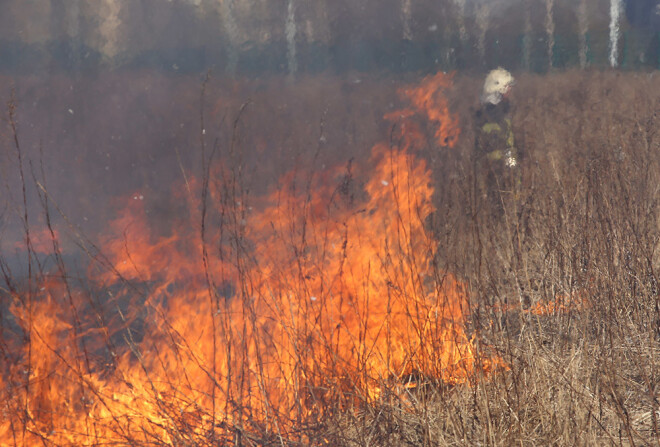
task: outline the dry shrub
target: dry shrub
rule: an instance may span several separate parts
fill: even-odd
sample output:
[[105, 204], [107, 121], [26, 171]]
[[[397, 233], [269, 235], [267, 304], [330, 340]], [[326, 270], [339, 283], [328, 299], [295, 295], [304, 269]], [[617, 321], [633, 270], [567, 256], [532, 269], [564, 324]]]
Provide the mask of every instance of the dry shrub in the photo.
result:
[[[339, 423], [338, 443], [345, 445], [658, 445], [659, 439], [660, 303], [657, 280], [660, 207], [660, 78], [653, 73], [571, 71], [546, 75], [519, 74], [512, 99], [517, 146], [523, 153], [523, 188], [517, 201], [505, 199], [505, 215], [492, 217], [470, 199], [470, 187], [452, 182], [452, 168], [469, 176], [473, 135], [468, 124], [464, 127], [458, 164], [436, 163], [440, 206], [433, 222], [441, 243], [442, 263], [465, 276], [472, 288], [472, 329], [501, 353], [511, 370], [470, 387], [434, 388], [409, 397], [413, 404], [405, 408], [384, 404]], [[479, 89], [479, 79], [459, 77], [452, 100], [465, 123], [469, 123]]]
[[[288, 433], [274, 432], [267, 427], [231, 427], [222, 438], [198, 432], [194, 421], [181, 418], [172, 439], [181, 445], [260, 444], [299, 445], [393, 446], [476, 445], [658, 445], [659, 435], [660, 305], [658, 295], [658, 264], [660, 177], [660, 78], [644, 73], [574, 71], [540, 76], [520, 73], [513, 99], [516, 142], [524, 155], [522, 163], [523, 180], [519, 198], [504, 197], [504, 214], [487, 213], [475, 196], [471, 156], [473, 136], [470, 124], [481, 79], [458, 75], [449, 102], [463, 123], [460, 143], [453, 149], [435, 147], [430, 138], [426, 146], [419, 149], [434, 171], [436, 212], [423, 224], [433, 233], [434, 272], [412, 271], [412, 275], [441, 279], [448, 270], [469, 284], [470, 313], [467, 328], [475, 343], [476, 357], [486, 359], [497, 353], [507, 365], [507, 370], [475, 376], [469, 383], [454, 385], [423, 375], [414, 378], [415, 386], [404, 390], [384, 384], [376, 400], [356, 387], [350, 399], [326, 403], [314, 425], [305, 420]], [[237, 169], [215, 183], [225, 205], [211, 218], [233, 222], [225, 234], [235, 246], [236, 264], [247, 265], [252, 248], [243, 243], [241, 219], [247, 209], [248, 192], [240, 175], [241, 159], [236, 157]], [[326, 124], [360, 135], [358, 127], [316, 107], [313, 118]], [[360, 123], [369, 104], [354, 100], [351, 120]], [[300, 135], [288, 135], [285, 140], [296, 146], [318, 138], [308, 127], [304, 143]], [[363, 184], [358, 180], [336, 195], [361, 196]], [[245, 117], [238, 130], [249, 139], [250, 126], [260, 126]], [[277, 107], [255, 111], [252, 117], [264, 117], [283, 112]], [[318, 91], [313, 80], [302, 84], [302, 91]], [[282, 231], [282, 240], [305, 227], [305, 221], [289, 235]], [[277, 100], [263, 96], [263, 104], [279, 104]], [[9, 280], [6, 288], [16, 295], [16, 285]], [[331, 106], [340, 114], [342, 105], [335, 99]], [[248, 277], [244, 284], [225, 288], [250, 288]], [[301, 277], [292, 282], [304, 286], [308, 278]], [[238, 150], [243, 140], [227, 141]], [[138, 438], [127, 438], [126, 443], [140, 445]], [[361, 91], [376, 94], [370, 83]], [[354, 84], [347, 84], [348, 95], [354, 93]], [[324, 96], [338, 91], [327, 86]], [[302, 208], [317, 211], [308, 201]], [[308, 122], [291, 126], [310, 126]]]

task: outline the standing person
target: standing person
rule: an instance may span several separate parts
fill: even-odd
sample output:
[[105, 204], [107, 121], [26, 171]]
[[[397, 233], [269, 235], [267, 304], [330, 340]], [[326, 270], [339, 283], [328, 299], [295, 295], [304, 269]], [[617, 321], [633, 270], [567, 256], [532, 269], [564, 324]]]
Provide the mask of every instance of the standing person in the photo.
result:
[[489, 72], [485, 80], [480, 100], [480, 107], [475, 116], [475, 151], [474, 158], [476, 191], [480, 206], [486, 206], [497, 215], [501, 215], [503, 211], [503, 206], [508, 197], [514, 197], [520, 182], [519, 161], [511, 123], [510, 104], [507, 97], [514, 83], [514, 78], [508, 71], [502, 68], [498, 68]]

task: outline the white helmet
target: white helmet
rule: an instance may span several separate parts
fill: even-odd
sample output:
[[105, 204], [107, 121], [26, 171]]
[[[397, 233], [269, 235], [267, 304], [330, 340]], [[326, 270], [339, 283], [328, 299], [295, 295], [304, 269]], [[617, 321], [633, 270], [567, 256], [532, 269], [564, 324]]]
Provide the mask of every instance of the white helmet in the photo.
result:
[[507, 93], [515, 82], [513, 77], [510, 72], [500, 67], [491, 71], [490, 71], [485, 80], [481, 97], [481, 102], [484, 103], [498, 104], [501, 100], [503, 95]]

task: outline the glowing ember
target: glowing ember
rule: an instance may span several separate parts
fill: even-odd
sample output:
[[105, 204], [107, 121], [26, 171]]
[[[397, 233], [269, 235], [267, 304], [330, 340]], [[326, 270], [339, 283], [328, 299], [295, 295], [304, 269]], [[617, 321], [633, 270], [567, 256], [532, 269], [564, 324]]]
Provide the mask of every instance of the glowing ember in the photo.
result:
[[[380, 145], [373, 147], [369, 173], [338, 169], [317, 173], [302, 190], [297, 189], [294, 175], [287, 176], [276, 191], [249, 206], [232, 192], [231, 177], [219, 169], [210, 181], [208, 190], [191, 182], [202, 202], [192, 203], [181, 194], [188, 211], [170, 234], [157, 233], [148, 223], [143, 201], [130, 200], [115, 222], [88, 274], [88, 290], [58, 276], [43, 281], [40, 290], [13, 295], [12, 312], [18, 322], [0, 379], [0, 444], [30, 445], [40, 443], [60, 445], [187, 443], [200, 439], [220, 441], [245, 431], [286, 434], [295, 427], [318, 420], [329, 409], [378, 399], [383, 390], [406, 386], [411, 377], [429, 377], [451, 385], [469, 383], [502, 363], [499, 358], [481, 359], [464, 329], [468, 307], [466, 286], [451, 274], [434, 270], [431, 263], [437, 243], [424, 227], [425, 218], [433, 211], [431, 175], [424, 162], [407, 151]], [[431, 107], [439, 97], [436, 89], [433, 102], [418, 89], [410, 89], [409, 98], [439, 126], [435, 137], [454, 142], [458, 133], [446, 110]], [[449, 88], [450, 78], [439, 75], [424, 82], [424, 86]], [[367, 179], [362, 188], [351, 184], [351, 176]]]

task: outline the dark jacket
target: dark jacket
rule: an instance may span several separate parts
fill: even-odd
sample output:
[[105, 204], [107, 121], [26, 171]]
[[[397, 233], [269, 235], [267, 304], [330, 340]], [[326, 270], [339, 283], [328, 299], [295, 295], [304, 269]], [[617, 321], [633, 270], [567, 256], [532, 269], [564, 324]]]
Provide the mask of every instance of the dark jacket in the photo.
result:
[[482, 106], [477, 112], [475, 118], [475, 149], [477, 158], [480, 159], [486, 158], [494, 162], [500, 162], [508, 166], [515, 166], [518, 162], [518, 155], [515, 144], [510, 115], [510, 106], [508, 100], [504, 100], [496, 105], [488, 103]]

